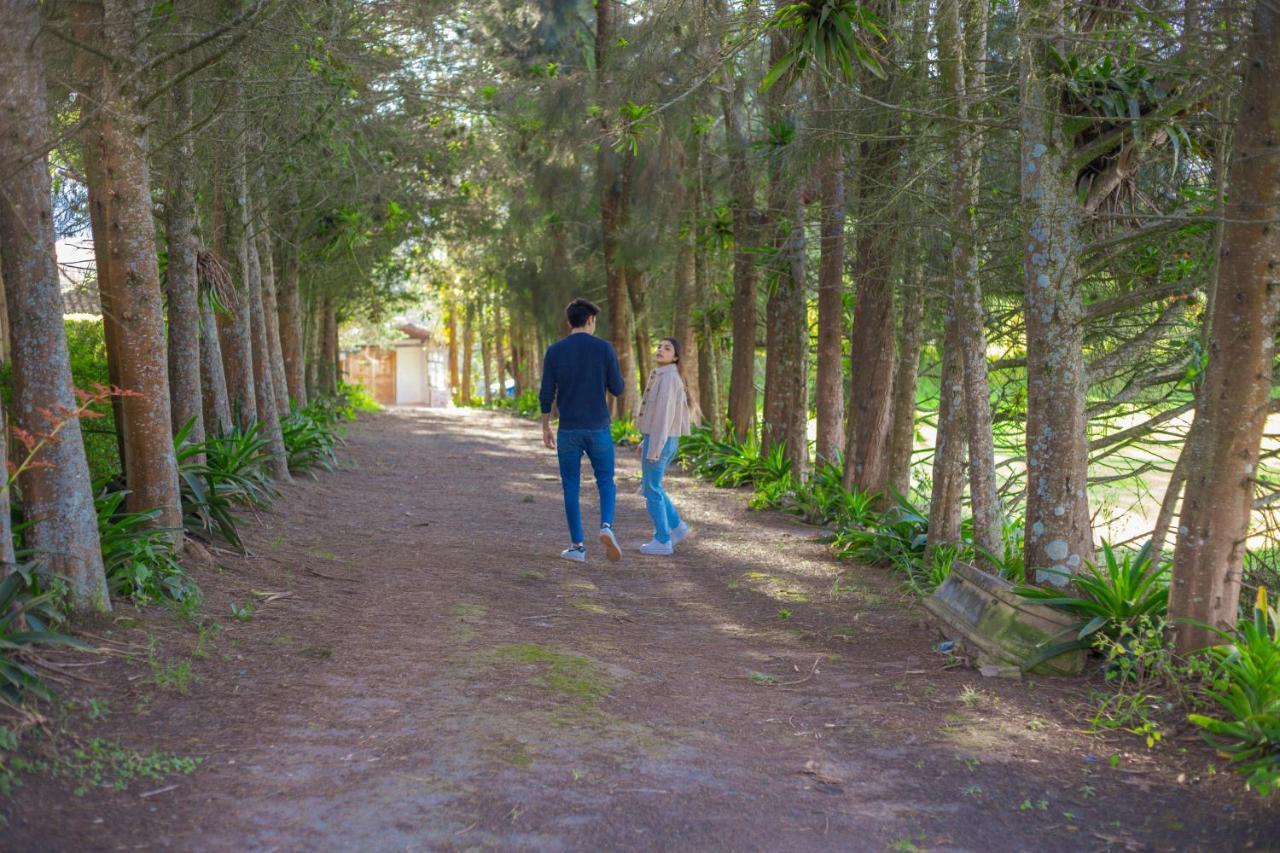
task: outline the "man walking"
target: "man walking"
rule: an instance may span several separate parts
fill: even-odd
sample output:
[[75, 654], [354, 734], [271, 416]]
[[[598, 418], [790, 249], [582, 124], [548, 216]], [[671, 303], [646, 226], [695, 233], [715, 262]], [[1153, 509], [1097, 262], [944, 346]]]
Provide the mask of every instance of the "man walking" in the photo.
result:
[[[588, 455], [596, 480], [599, 494], [601, 523], [599, 539], [609, 560], [619, 561], [622, 553], [612, 528], [615, 506], [614, 453], [606, 391], [620, 398], [624, 385], [615, 351], [610, 343], [594, 336], [600, 307], [585, 299], [577, 298], [565, 310], [571, 333], [550, 346], [544, 357], [540, 397], [543, 440], [546, 447], [557, 451], [571, 545], [560, 554], [563, 558], [579, 562], [585, 561], [586, 553], [579, 498], [582, 453]], [[554, 402], [559, 410], [558, 432], [552, 432], [550, 411]]]

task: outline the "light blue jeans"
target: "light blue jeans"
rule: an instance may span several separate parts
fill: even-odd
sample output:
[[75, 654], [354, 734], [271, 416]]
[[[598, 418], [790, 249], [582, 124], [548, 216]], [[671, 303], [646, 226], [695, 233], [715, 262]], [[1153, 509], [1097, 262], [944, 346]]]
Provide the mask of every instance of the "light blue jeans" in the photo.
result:
[[614, 476], [615, 454], [610, 428], [599, 430], [559, 430], [557, 434], [557, 453], [562, 483], [566, 516], [572, 544], [583, 543], [584, 537], [580, 506], [580, 481], [581, 459], [584, 452], [588, 456], [596, 479], [600, 502], [601, 525], [612, 524], [614, 518], [616, 491]]
[[667, 439], [656, 462], [649, 461], [649, 436], [645, 435], [641, 446], [643, 491], [646, 501], [646, 508], [654, 526], [654, 539], [660, 543], [668, 543], [670, 539], [670, 530], [681, 523], [680, 515], [663, 487], [663, 478], [667, 467], [676, 454], [679, 442], [678, 436]]

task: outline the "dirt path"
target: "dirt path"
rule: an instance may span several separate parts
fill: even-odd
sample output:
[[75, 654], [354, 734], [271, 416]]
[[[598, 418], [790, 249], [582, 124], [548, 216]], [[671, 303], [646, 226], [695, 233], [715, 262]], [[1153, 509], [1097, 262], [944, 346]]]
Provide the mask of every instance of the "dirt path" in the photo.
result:
[[[193, 774], [71, 795], [71, 783], [30, 776], [3, 808], [11, 826], [0, 837], [6, 849], [399, 850], [412, 849], [935, 849], [1264, 848], [1280, 844], [1280, 818], [1224, 774], [1205, 775], [1213, 756], [1187, 732], [1151, 753], [1135, 737], [1087, 737], [1067, 712], [1086, 687], [1036, 679], [1014, 682], [943, 670], [924, 611], [901, 600], [885, 572], [832, 562], [810, 530], [780, 515], [748, 513], [743, 495], [676, 477], [671, 490], [696, 532], [672, 559], [632, 554], [610, 565], [596, 547], [581, 567], [557, 558], [565, 538], [555, 463], [532, 424], [487, 413], [398, 411], [353, 426], [342, 471], [296, 484], [247, 536], [255, 557], [229, 558], [201, 574], [217, 634], [152, 611], [144, 624], [124, 613], [98, 629], [115, 641], [144, 643], [144, 628], [161, 638], [151, 661], [115, 659], [69, 694], [110, 704], [106, 719], [66, 723], [143, 752], [154, 748], [203, 759]], [[619, 533], [626, 546], [648, 534], [632, 456], [620, 463]], [[230, 603], [252, 599], [253, 590], [291, 594], [259, 606], [250, 622], [230, 619]], [[163, 677], [186, 661], [195, 675], [185, 694]], [[596, 519], [594, 491], [586, 487], [584, 507], [589, 530]]]

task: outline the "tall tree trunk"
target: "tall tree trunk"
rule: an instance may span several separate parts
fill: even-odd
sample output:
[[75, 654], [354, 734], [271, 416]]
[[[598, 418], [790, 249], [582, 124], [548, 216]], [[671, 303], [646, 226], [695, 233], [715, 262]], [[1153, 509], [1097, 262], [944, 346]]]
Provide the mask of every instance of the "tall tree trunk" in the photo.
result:
[[482, 364], [483, 388], [483, 398], [486, 405], [492, 404], [493, 398], [493, 372], [490, 341], [492, 336], [490, 332], [491, 325], [488, 321], [483, 305], [478, 319], [480, 327], [479, 331], [480, 337], [479, 343]]
[[200, 342], [199, 346], [202, 399], [202, 409], [206, 432], [211, 435], [226, 435], [233, 425], [216, 320], [210, 296], [206, 294], [200, 301]]
[[656, 367], [654, 359], [655, 341], [650, 323], [646, 277], [644, 272], [630, 267], [627, 273], [627, 287], [632, 313], [636, 352], [636, 362], [641, 381], [640, 390], [642, 394], [650, 372]]
[[[0, 81], [0, 202], [0, 273], [11, 330], [14, 425], [37, 437], [53, 431], [58, 410], [75, 408], [56, 257], [49, 171], [45, 153], [50, 141], [40, 15], [35, 2], [0, 2]], [[46, 445], [21, 480], [24, 515], [33, 523], [26, 532], [28, 544], [41, 556], [45, 575], [66, 578], [76, 609], [107, 611], [110, 607], [98, 537], [97, 520], [79, 421], [69, 420], [53, 442]], [[8, 488], [0, 489], [0, 510], [5, 514], [0, 558], [8, 567], [14, 559], [8, 520]], [[8, 439], [0, 428], [0, 446]]]
[[745, 95], [747, 81], [739, 77], [721, 97], [727, 147], [734, 248], [732, 318], [732, 355], [727, 416], [738, 439], [745, 439], [753, 430], [756, 407], [755, 370], [755, 352], [757, 340], [757, 306], [758, 272], [753, 254], [758, 238], [754, 175], [749, 158], [749, 141], [747, 137]]
[[[892, 276], [900, 227], [895, 214], [893, 196], [902, 164], [901, 112], [876, 106], [868, 108], [877, 134], [861, 143], [857, 186], [859, 214], [855, 243], [854, 269], [856, 298], [851, 344], [851, 374], [844, 479], [846, 487], [856, 487], [868, 492], [885, 494], [889, 485], [889, 439], [891, 428], [892, 390], [895, 362], [895, 326]], [[883, 102], [893, 98], [893, 86], [905, 83], [902, 79], [882, 80], [867, 77], [862, 84], [863, 91]], [[872, 7], [886, 21], [897, 20], [897, 0], [881, 0]]]
[[1021, 151], [1021, 194], [1024, 211], [1024, 290], [1027, 348], [1027, 493], [1025, 563], [1037, 582], [1061, 586], [1094, 555], [1087, 494], [1086, 378], [1083, 357], [1083, 308], [1078, 271], [1080, 209], [1076, 199], [1070, 145], [1064, 126], [1068, 118], [1057, 106], [1062, 103], [1061, 76], [1052, 57], [1063, 32], [1065, 11], [1062, 0], [1024, 0], [1019, 4]]
[[1192, 432], [1200, 431], [1197, 453], [1188, 464], [1186, 491], [1174, 556], [1169, 606], [1177, 652], [1184, 654], [1215, 641], [1209, 627], [1229, 628], [1236, 622], [1256, 471], [1268, 410], [1280, 293], [1275, 274], [1280, 267], [1280, 230], [1274, 225], [1280, 214], [1280, 164], [1275, 155], [1280, 126], [1280, 8], [1261, 0], [1255, 4], [1252, 30], [1248, 41], [1235, 143], [1228, 175], [1228, 195], [1209, 358]]
[[[16, 562], [12, 525], [12, 513], [8, 475], [8, 460], [7, 456], [8, 434], [5, 421], [4, 406], [0, 401], [0, 471], [5, 471], [5, 476], [0, 479], [0, 579], [8, 576], [14, 569]], [[0, 366], [7, 366], [7, 362], [0, 362]], [[4, 295], [0, 292], [0, 303]], [[1, 130], [0, 138], [4, 138]]]
[[928, 553], [943, 545], [954, 545], [960, 543], [961, 509], [964, 487], [965, 432], [964, 421], [963, 360], [954, 308], [949, 297], [944, 327], [943, 356], [939, 388], [940, 396], [934, 452], [928, 531]]
[[169, 172], [164, 210], [168, 259], [165, 281], [168, 315], [168, 360], [172, 425], [175, 434], [184, 424], [191, 423], [188, 440], [197, 445], [205, 439], [200, 368], [200, 316], [197, 259], [194, 153], [194, 140], [185, 130], [192, 124], [191, 87], [189, 79], [175, 86], [171, 94], [171, 113], [173, 126], [183, 131], [176, 141], [167, 163]]
[[447, 338], [450, 397], [455, 403], [459, 402], [460, 392], [458, 307], [455, 301], [450, 300], [446, 305], [447, 323]]
[[[267, 347], [267, 360], [270, 370], [273, 397], [278, 418], [284, 419], [289, 414], [290, 406], [286, 373], [282, 354], [273, 245], [269, 227], [270, 217], [262, 210], [258, 210], [258, 229], [256, 235], [256, 244], [260, 267], [262, 303]], [[261, 174], [257, 185], [264, 186], [265, 182]]]
[[[227, 199], [221, 189], [215, 191], [214, 205], [223, 209], [223, 239], [233, 279], [233, 298], [217, 316], [225, 375], [234, 422], [242, 428], [259, 419], [254, 377], [251, 291], [249, 281], [249, 240], [245, 225], [248, 218], [248, 191], [244, 149], [240, 141], [244, 136], [243, 117], [238, 110], [232, 113], [231, 198]], [[238, 81], [234, 87], [233, 101], [239, 105], [243, 100]]]
[[596, 66], [596, 101], [600, 109], [601, 143], [598, 147], [598, 179], [600, 183], [602, 227], [602, 254], [606, 283], [606, 294], [610, 340], [615, 350], [626, 388], [622, 397], [617, 400], [618, 417], [629, 417], [638, 413], [637, 372], [633, 355], [633, 329], [628, 321], [631, 314], [624, 266], [618, 255], [621, 233], [624, 222], [624, 186], [626, 178], [620, 159], [612, 146], [610, 118], [616, 107], [614, 100], [614, 76], [616, 72], [612, 60], [612, 52], [617, 42], [616, 27], [619, 0], [596, 0], [595, 62]]
[[915, 419], [920, 357], [923, 339], [924, 289], [924, 266], [922, 260], [912, 262], [907, 274], [907, 280], [893, 384], [892, 427], [889, 450], [890, 486], [901, 496], [909, 496], [911, 488], [911, 471], [915, 437]]
[[273, 478], [285, 481], [291, 480], [288, 465], [288, 454], [284, 444], [273, 383], [273, 375], [264, 304], [264, 291], [261, 259], [254, 229], [263, 219], [255, 215], [256, 200], [249, 194], [246, 184], [244, 229], [245, 256], [247, 263], [246, 289], [249, 302], [249, 328], [251, 339], [255, 399], [262, 438], [266, 441], [266, 466]]
[[317, 363], [317, 385], [321, 395], [332, 396], [337, 393], [338, 374], [337, 359], [338, 350], [337, 339], [338, 339], [336, 309], [333, 296], [326, 295], [320, 301], [320, 307]]
[[472, 302], [468, 301], [465, 309], [463, 331], [462, 364], [462, 383], [461, 404], [470, 405], [474, 395], [473, 371], [472, 366], [473, 359], [475, 308]]
[[[836, 461], [844, 443], [843, 357], [842, 352], [844, 313], [843, 307], [845, 236], [845, 200], [843, 143], [828, 138], [826, 146], [828, 152], [819, 166], [821, 219], [818, 294], [818, 329], [816, 387], [817, 430], [816, 463], [821, 464]], [[819, 101], [824, 123], [833, 124], [834, 104], [829, 82], [820, 82]]]
[[711, 317], [706, 309], [710, 295], [710, 285], [705, 251], [695, 251], [694, 261], [696, 290], [699, 304], [705, 307], [697, 315], [695, 331], [697, 338], [698, 354], [700, 406], [704, 421], [716, 437], [722, 436], [725, 425], [725, 411], [722, 404], [719, 356]]
[[690, 209], [680, 236], [676, 267], [676, 283], [674, 303], [673, 334], [680, 346], [680, 370], [685, 382], [687, 394], [691, 405], [691, 423], [698, 424], [702, 422], [698, 350], [694, 324], [695, 307], [697, 303], [695, 264], [697, 222], [693, 213], [694, 205], [690, 203]]
[[[956, 122], [950, 133], [952, 166], [951, 211], [952, 248], [950, 266], [954, 302], [964, 365], [965, 420], [968, 436], [970, 493], [973, 516], [974, 544], [978, 551], [977, 563], [985, 568], [992, 568], [984, 552], [997, 555], [1003, 553], [1003, 527], [997, 487], [984, 325], [985, 315], [978, 266], [976, 208], [978, 202], [981, 130], [971, 122], [971, 106], [984, 86], [987, 0], [968, 0], [964, 33], [961, 29], [960, 0], [941, 0], [938, 29], [942, 85], [953, 106]], [[974, 55], [966, 57], [966, 40]]]
[[[121, 400], [125, 443], [124, 469], [129, 492], [125, 503], [131, 512], [159, 510], [153, 523], [171, 530], [175, 546], [181, 545], [182, 514], [172, 429], [164, 315], [155, 240], [145, 119], [118, 68], [81, 49], [82, 90], [93, 118], [81, 132], [90, 204], [98, 213], [93, 218], [99, 285], [104, 315], [112, 315], [119, 334], [108, 337], [108, 358], [116, 363], [120, 386], [135, 393]], [[99, 7], [83, 4], [75, 6], [76, 28], [81, 44], [97, 44], [116, 57], [128, 57], [130, 64], [141, 63], [143, 13], [124, 0], [107, 0]]]
[[[771, 281], [766, 307], [766, 370], [761, 437], [762, 448], [784, 445], [795, 476], [802, 479], [808, 462], [807, 424], [808, 414], [807, 371], [808, 334], [806, 288], [805, 211], [803, 195], [788, 177], [785, 165], [787, 151], [780, 147], [770, 153], [768, 173], [768, 213], [778, 219], [771, 237], [776, 259], [770, 271]], [[770, 88], [766, 101], [766, 119], [770, 126], [778, 126], [790, 120], [783, 86]], [[787, 40], [784, 34], [776, 31], [770, 35], [770, 61], [775, 64], [785, 53]]]
[[281, 357], [283, 361], [288, 395], [298, 407], [307, 406], [307, 393], [305, 377], [305, 357], [299, 277], [300, 273], [299, 252], [300, 230], [297, 191], [291, 184], [286, 193], [285, 231], [281, 243], [281, 273], [277, 297]]
[[324, 331], [322, 296], [311, 292], [304, 304], [304, 331], [303, 350], [305, 354], [304, 369], [308, 398], [313, 400], [322, 395], [320, 387], [320, 370], [322, 346]]

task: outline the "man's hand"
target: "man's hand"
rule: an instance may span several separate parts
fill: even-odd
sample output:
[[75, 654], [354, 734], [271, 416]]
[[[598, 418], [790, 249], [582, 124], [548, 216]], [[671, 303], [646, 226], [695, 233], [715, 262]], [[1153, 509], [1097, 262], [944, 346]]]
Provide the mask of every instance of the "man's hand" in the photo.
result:
[[550, 416], [545, 413], [542, 417], [542, 424], [543, 440], [544, 446], [550, 449], [555, 450], [557, 448], [555, 435], [550, 423]]

